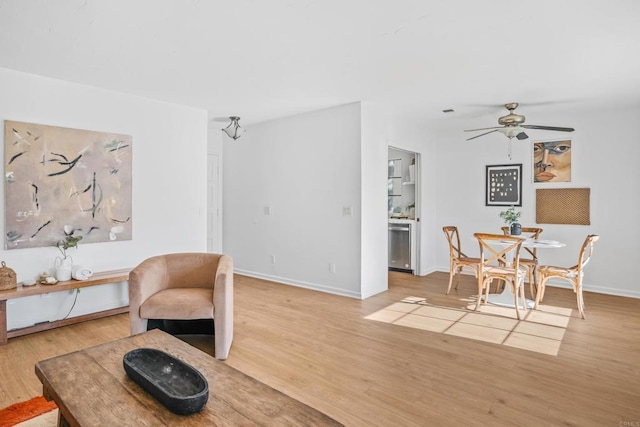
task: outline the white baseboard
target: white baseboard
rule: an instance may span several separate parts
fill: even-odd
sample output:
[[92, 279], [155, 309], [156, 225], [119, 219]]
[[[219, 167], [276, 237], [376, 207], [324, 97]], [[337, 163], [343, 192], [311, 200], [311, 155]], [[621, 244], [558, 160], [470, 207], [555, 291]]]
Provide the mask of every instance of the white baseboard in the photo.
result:
[[327, 286], [319, 284], [296, 280], [250, 271], [236, 268], [233, 273], [266, 280], [275, 282], [282, 284], [313, 290], [319, 291], [332, 294], [354, 298], [358, 299], [362, 299], [360, 293]]

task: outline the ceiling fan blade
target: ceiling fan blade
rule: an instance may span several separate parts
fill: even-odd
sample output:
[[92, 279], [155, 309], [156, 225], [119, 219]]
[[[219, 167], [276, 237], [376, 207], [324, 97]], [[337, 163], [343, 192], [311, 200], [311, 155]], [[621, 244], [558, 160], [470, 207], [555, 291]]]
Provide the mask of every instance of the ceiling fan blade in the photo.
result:
[[566, 132], [572, 132], [576, 129], [572, 128], [562, 127], [546, 126], [534, 125], [530, 125], [522, 124], [521, 127], [529, 129], [548, 130]]
[[476, 131], [488, 130], [495, 129], [499, 129], [503, 127], [490, 127], [488, 128], [482, 128], [474, 129], [464, 130], [465, 132]]
[[467, 139], [467, 141], [483, 136], [488, 134], [493, 133], [498, 131], [498, 129], [495, 129], [488, 132], [483, 133]]
[[519, 140], [523, 140], [528, 138], [528, 134], [527, 136], [526, 133], [522, 132], [518, 134], [517, 133], [516, 138]]

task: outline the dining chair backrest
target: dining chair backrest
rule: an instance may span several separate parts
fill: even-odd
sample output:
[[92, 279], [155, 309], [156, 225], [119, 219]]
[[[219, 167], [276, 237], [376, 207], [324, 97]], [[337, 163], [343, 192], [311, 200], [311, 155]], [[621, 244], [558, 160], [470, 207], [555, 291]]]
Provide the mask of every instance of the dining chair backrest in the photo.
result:
[[579, 256], [578, 263], [574, 268], [576, 268], [579, 275], [583, 273], [581, 272], [589, 261], [593, 253], [593, 249], [595, 242], [599, 240], [600, 236], [598, 235], [588, 235], [585, 240], [581, 248]]
[[[538, 227], [522, 227], [521, 232], [522, 230], [522, 234], [524, 234], [531, 238], [536, 239], [538, 239], [540, 235], [543, 231], [543, 229]], [[506, 226], [501, 227], [502, 232], [503, 230], [504, 235], [510, 235], [510, 227]]]
[[519, 267], [520, 250], [524, 239], [518, 237], [484, 233], [475, 233], [474, 236], [478, 240], [480, 248], [481, 269], [492, 266], [508, 266], [517, 271]]
[[[522, 227], [521, 231], [523, 236], [528, 238], [539, 239], [540, 234], [543, 232], [543, 229], [538, 227]], [[537, 248], [532, 248], [527, 247], [523, 248], [534, 258], [532, 259], [537, 259]], [[505, 235], [510, 235], [510, 227], [504, 225], [501, 229]]]
[[457, 258], [466, 257], [466, 255], [462, 252], [458, 229], [456, 226], [444, 226], [443, 229], [449, 243], [450, 257]]

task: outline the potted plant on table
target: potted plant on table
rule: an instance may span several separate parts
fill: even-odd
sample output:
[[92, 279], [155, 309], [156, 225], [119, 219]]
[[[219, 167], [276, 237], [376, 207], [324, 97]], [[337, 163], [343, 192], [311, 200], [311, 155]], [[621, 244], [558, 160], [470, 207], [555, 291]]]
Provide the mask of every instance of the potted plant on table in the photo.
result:
[[500, 212], [500, 217], [510, 228], [510, 235], [521, 235], [521, 225], [517, 222], [521, 215], [521, 212], [517, 212], [514, 206], [511, 206], [505, 211]]
[[65, 236], [64, 239], [58, 240], [55, 245], [62, 254], [62, 258], [56, 257], [55, 263], [56, 277], [57, 281], [66, 281], [71, 279], [73, 263], [71, 256], [67, 254], [67, 250], [74, 247], [77, 247], [79, 241], [82, 240], [82, 236], [74, 236], [75, 230], [70, 226], [64, 226], [64, 232]]

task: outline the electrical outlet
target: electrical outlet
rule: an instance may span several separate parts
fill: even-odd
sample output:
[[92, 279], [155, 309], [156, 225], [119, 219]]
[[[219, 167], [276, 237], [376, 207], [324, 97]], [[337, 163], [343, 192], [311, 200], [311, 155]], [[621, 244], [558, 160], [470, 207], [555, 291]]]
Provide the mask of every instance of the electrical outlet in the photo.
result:
[[264, 207], [264, 214], [267, 215], [271, 215], [271, 206], [268, 206], [268, 205]]
[[336, 273], [336, 264], [334, 263], [330, 263], [329, 265], [329, 269], [331, 273]]
[[276, 257], [275, 255], [271, 255], [271, 264], [276, 264]]
[[343, 216], [352, 216], [352, 207], [350, 206], [347, 206], [343, 207]]

